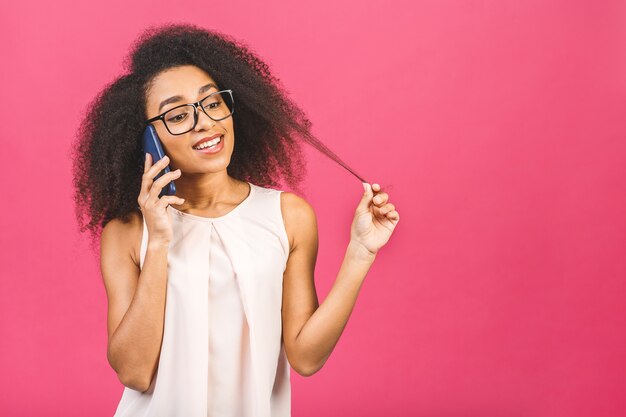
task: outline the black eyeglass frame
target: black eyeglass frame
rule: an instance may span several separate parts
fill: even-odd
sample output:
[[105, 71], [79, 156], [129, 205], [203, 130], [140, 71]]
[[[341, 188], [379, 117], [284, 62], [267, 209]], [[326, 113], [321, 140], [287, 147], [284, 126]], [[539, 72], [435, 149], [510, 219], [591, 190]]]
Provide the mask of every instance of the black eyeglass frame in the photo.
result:
[[[214, 92], [194, 103], [183, 104], [167, 110], [161, 114], [150, 119], [146, 120], [146, 125], [158, 120], [161, 120], [166, 128], [170, 134], [175, 135], [182, 135], [187, 133], [195, 128], [199, 120], [198, 115], [198, 108], [202, 109], [203, 112], [211, 119], [215, 121], [220, 121], [232, 116], [235, 110], [234, 107], [234, 99], [233, 94], [231, 89]], [[184, 132], [180, 133], [172, 133], [164, 119], [165, 114], [180, 107], [188, 106], [190, 105], [194, 107], [194, 122], [192, 127], [188, 130]], [[230, 96], [232, 109], [229, 115], [222, 118], [218, 119], [211, 117], [200, 103], [212, 96], [216, 94], [223, 93], [227, 92]]]

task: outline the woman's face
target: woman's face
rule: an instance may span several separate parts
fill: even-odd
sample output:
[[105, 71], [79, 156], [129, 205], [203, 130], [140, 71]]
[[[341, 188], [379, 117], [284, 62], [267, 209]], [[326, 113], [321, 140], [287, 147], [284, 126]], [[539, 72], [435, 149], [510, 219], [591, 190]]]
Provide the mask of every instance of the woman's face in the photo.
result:
[[[196, 126], [189, 132], [179, 135], [172, 135], [161, 120], [152, 123], [163, 145], [165, 152], [170, 159], [169, 165], [172, 170], [180, 168], [183, 173], [198, 173], [217, 172], [225, 170], [229, 164], [234, 147], [233, 117], [231, 116], [219, 121], [215, 121], [208, 117], [202, 110], [198, 108], [198, 121]], [[199, 101], [213, 92], [219, 91], [220, 87], [205, 71], [195, 66], [187, 65], [169, 69], [159, 74], [153, 79], [148, 93], [146, 107], [146, 119], [152, 118], [180, 105]], [[221, 145], [222, 149], [215, 153], [203, 152], [192, 148], [198, 141], [216, 134], [223, 135]]]

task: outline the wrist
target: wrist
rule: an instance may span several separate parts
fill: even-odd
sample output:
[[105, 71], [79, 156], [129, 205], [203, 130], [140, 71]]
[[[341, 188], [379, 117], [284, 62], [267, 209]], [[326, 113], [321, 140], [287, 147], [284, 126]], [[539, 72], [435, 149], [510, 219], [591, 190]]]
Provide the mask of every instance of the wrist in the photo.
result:
[[364, 245], [357, 241], [351, 240], [348, 245], [346, 256], [356, 260], [368, 262], [374, 262], [376, 255], [376, 253], [372, 252], [364, 246]]
[[169, 248], [170, 242], [169, 240], [165, 239], [149, 239], [147, 244], [147, 248], [150, 249], [165, 249]]

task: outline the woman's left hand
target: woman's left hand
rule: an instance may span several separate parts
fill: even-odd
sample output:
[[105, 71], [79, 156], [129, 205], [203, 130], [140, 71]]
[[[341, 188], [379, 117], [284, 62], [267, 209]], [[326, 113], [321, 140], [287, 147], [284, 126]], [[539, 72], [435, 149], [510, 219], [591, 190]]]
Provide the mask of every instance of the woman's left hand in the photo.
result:
[[351, 242], [360, 244], [372, 254], [375, 255], [381, 247], [387, 243], [399, 220], [399, 214], [395, 209], [393, 204], [388, 202], [389, 197], [387, 193], [381, 191], [380, 185], [376, 183], [371, 185], [368, 183], [363, 183], [365, 189], [362, 199], [357, 207], [351, 228]]

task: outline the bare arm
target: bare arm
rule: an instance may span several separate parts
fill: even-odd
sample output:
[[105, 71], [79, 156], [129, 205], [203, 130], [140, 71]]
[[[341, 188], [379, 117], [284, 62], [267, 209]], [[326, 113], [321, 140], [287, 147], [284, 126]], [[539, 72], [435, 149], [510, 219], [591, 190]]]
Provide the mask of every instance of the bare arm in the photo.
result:
[[346, 325], [354, 306], [363, 281], [376, 256], [351, 241], [346, 251], [344, 259], [332, 288], [323, 303], [319, 306], [314, 285], [314, 272], [318, 247], [317, 223], [313, 209], [305, 200], [292, 193], [283, 193], [284, 197], [283, 214], [292, 234], [291, 250], [283, 279], [283, 334], [286, 352], [292, 367], [302, 376], [309, 376], [321, 369], [333, 350]]
[[142, 271], [132, 259], [128, 235], [129, 227], [117, 220], [111, 220], [104, 228], [101, 239], [101, 268], [108, 299], [108, 338], [107, 359], [122, 383], [129, 388], [140, 391], [147, 391], [157, 367], [163, 335], [167, 273], [168, 241], [148, 241], [147, 250]]

